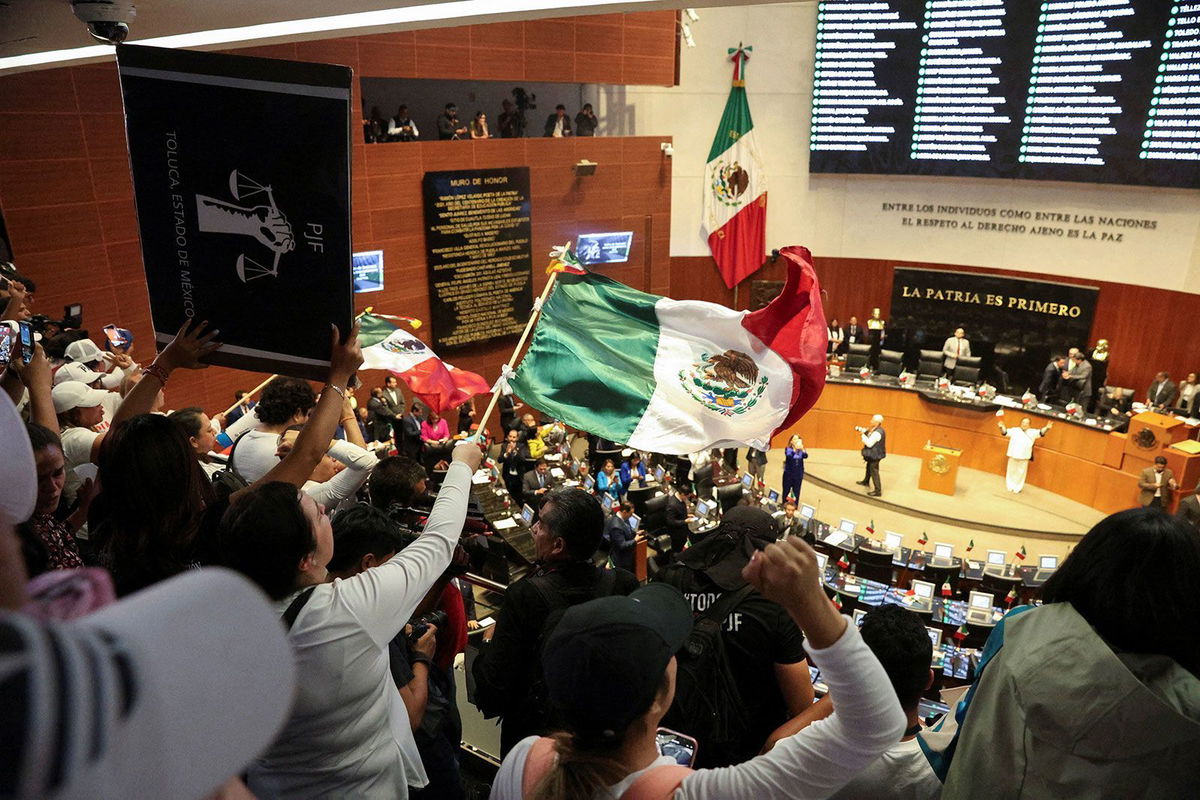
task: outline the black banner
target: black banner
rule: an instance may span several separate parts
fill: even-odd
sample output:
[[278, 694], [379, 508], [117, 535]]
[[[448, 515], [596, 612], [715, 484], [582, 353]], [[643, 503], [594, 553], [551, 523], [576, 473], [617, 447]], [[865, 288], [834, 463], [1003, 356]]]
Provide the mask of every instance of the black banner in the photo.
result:
[[520, 333], [526, 324], [532, 305], [530, 182], [528, 167], [435, 172], [424, 174], [424, 209], [433, 345], [438, 352]]
[[1098, 292], [1095, 287], [974, 273], [895, 267], [888, 335], [883, 347], [899, 349], [902, 342], [912, 348], [939, 350], [957, 327], [963, 327], [974, 357], [983, 357], [983, 375], [994, 379], [993, 366], [1007, 376], [1007, 390], [1020, 395], [1026, 388], [1037, 389], [1041, 373], [1052, 355], [1065, 354], [1070, 347], [1087, 348]]
[[214, 364], [322, 380], [326, 376], [330, 355], [330, 323], [347, 332], [353, 313], [350, 231], [349, 115], [351, 70], [344, 67], [155, 48], [119, 46], [118, 59], [143, 256], [157, 342], [162, 347], [188, 318], [207, 320], [219, 330], [224, 347], [208, 359]]

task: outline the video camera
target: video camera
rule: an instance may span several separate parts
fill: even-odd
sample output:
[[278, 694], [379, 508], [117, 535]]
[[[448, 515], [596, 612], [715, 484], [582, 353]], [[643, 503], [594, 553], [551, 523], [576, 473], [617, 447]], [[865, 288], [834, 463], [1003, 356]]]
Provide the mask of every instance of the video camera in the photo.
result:
[[409, 641], [414, 644], [426, 633], [431, 625], [440, 630], [445, 628], [449, 623], [448, 615], [443, 610], [434, 610], [408, 621], [412, 631], [408, 635]]

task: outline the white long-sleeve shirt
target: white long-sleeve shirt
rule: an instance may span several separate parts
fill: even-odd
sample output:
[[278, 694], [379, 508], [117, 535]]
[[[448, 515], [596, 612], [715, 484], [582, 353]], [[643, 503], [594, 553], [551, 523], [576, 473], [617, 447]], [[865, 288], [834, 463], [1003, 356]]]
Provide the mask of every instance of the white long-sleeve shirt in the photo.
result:
[[880, 439], [882, 435], [879, 429], [877, 427], [876, 429], [865, 432], [861, 434], [861, 439], [863, 447], [873, 447]]
[[[820, 668], [836, 707], [833, 714], [778, 742], [770, 752], [737, 766], [699, 770], [686, 777], [674, 795], [674, 800], [762, 800], [766, 798], [824, 798], [850, 781], [853, 776], [893, 746], [902, 736], [907, 722], [886, 672], [862, 640], [856, 626], [849, 623], [839, 640], [824, 650], [806, 647], [811, 660]], [[490, 800], [522, 800], [521, 786], [526, 756], [536, 737], [530, 737], [518, 743], [503, 762], [493, 784]], [[616, 797], [643, 773], [639, 772], [627, 776], [622, 782], [594, 796], [593, 800], [606, 800]], [[662, 757], [646, 768], [675, 762], [669, 757]]]
[[378, 463], [378, 458], [374, 453], [347, 441], [337, 440], [330, 447], [328, 455], [345, 465], [344, 469], [332, 478], [323, 482], [307, 481], [302, 488], [316, 502], [330, 509], [343, 500], [352, 496], [366, 480], [374, 466]]
[[[449, 467], [423, 534], [386, 563], [352, 577], [317, 586], [288, 634], [295, 653], [298, 685], [290, 719], [269, 751], [251, 765], [248, 785], [259, 798], [336, 797], [373, 798], [407, 798], [409, 785], [423, 786], [428, 782], [412, 733], [406, 709], [389, 671], [388, 644], [409, 620], [421, 599], [449, 564], [465, 519], [473, 472], [464, 464], [456, 461]], [[281, 617], [294, 599], [294, 594], [275, 603]]]

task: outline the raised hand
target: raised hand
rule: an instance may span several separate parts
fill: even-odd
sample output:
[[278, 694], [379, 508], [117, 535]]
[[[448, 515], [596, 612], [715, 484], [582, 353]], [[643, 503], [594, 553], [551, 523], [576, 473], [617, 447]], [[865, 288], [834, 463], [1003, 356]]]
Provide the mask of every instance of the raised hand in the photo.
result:
[[189, 318], [183, 325], [175, 337], [158, 356], [154, 363], [169, 371], [176, 369], [202, 369], [208, 366], [202, 359], [222, 346], [215, 338], [219, 331], [215, 329], [207, 331], [207, 319], [197, 324]]
[[340, 341], [340, 332], [336, 325], [331, 325], [331, 358], [329, 376], [329, 382], [334, 385], [343, 386], [347, 384], [351, 376], [356, 372], [363, 362], [363, 356], [358, 340], [360, 324], [356, 319], [353, 325], [349, 335], [344, 342]]

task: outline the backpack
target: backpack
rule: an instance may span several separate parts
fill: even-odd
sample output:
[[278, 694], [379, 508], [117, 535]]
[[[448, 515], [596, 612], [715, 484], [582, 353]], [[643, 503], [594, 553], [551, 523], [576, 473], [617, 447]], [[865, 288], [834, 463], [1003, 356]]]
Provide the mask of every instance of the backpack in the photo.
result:
[[723, 636], [724, 621], [754, 590], [748, 585], [736, 591], [723, 594], [714, 604], [695, 618], [692, 630], [682, 649], [676, 654], [677, 664], [675, 700], [660, 724], [666, 727], [685, 732], [697, 739], [702, 747], [717, 754], [740, 744], [748, 730], [744, 705], [736, 679], [730, 667]]
[[[637, 779], [619, 796], [618, 800], [670, 800], [685, 778], [693, 772], [691, 768], [678, 765], [661, 765], [647, 770]], [[553, 738], [542, 737], [535, 741], [527, 753], [525, 762], [523, 766], [521, 791], [522, 797], [529, 795], [540, 780], [554, 765], [556, 758]]]
[[228, 455], [226, 468], [214, 473], [211, 478], [216, 493], [219, 500], [227, 502], [232, 495], [250, 485], [248, 481], [239, 473], [234, 465], [234, 454], [238, 445], [243, 437], [239, 437], [230, 450]]

